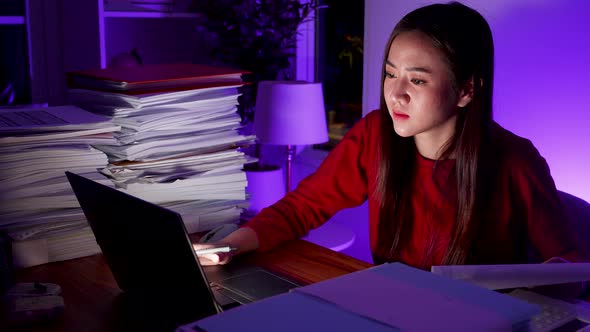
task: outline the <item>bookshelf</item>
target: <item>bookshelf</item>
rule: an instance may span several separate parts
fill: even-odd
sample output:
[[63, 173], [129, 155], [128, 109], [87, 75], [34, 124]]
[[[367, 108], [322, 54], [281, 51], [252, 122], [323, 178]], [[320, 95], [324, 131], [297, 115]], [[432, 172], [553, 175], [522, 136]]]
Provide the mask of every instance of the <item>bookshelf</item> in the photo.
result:
[[112, 58], [121, 53], [128, 53], [135, 47], [145, 63], [186, 62], [204, 62], [203, 33], [197, 29], [198, 15], [188, 12], [190, 0], [179, 0], [171, 1], [174, 6], [163, 11], [131, 5], [129, 0], [1, 0], [0, 5], [0, 45], [14, 47], [16, 52], [0, 51], [0, 70], [3, 74], [0, 89], [4, 89], [9, 81], [16, 94], [12, 104], [44, 104], [57, 105], [66, 103], [66, 90], [65, 73], [69, 71], [106, 67]]
[[[171, 3], [173, 7], [157, 10], [153, 8], [140, 7], [137, 3], [156, 3], [150, 0], [135, 1], [125, 0], [1, 0], [0, 5], [0, 45], [13, 45], [15, 37], [19, 39], [18, 55], [3, 51], [1, 60], [2, 68], [20, 68], [18, 73], [10, 74], [15, 77], [24, 77], [28, 80], [20, 86], [24, 97], [18, 104], [40, 104], [59, 105], [67, 103], [65, 72], [107, 67], [112, 58], [122, 53], [128, 53], [135, 48], [145, 64], [183, 62], [207, 63], [209, 59], [206, 53], [207, 33], [198, 28], [199, 15], [189, 12], [190, 0], [160, 0], [158, 3]], [[297, 52], [296, 79], [314, 81], [314, 23], [310, 22], [302, 26]], [[5, 35], [11, 36], [9, 41]]]
[[106, 11], [104, 15], [105, 18], [111, 18], [115, 17], [122, 18], [198, 18], [199, 16], [195, 14], [191, 13], [175, 12], [162, 12], [140, 11], [135, 12], [133, 11]]
[[143, 63], [202, 62], [207, 61], [203, 46], [205, 42], [203, 33], [197, 29], [199, 16], [188, 11], [191, 0], [179, 0], [171, 1], [172, 7], [158, 9], [141, 7], [126, 0], [60, 0], [62, 4], [61, 23], [63, 46], [62, 50], [63, 72], [102, 68], [106, 68], [116, 56], [136, 49]]
[[5, 0], [0, 3], [0, 44], [1, 49], [12, 50], [9, 52], [0, 52], [0, 106], [24, 102], [29, 104], [31, 97], [30, 78], [28, 72], [30, 59], [29, 58], [29, 46], [27, 42], [28, 28], [26, 17], [26, 9], [25, 2], [21, 0]]
[[0, 16], [0, 25], [4, 26], [5, 25], [24, 25], [25, 23], [25, 17], [23, 16]]
[[[103, 13], [105, 18], [113, 17], [124, 18], [198, 18], [198, 14], [187, 12], [191, 2], [183, 1], [172, 1], [168, 6], [164, 4], [147, 6], [147, 8], [140, 5], [135, 5], [129, 4], [126, 0], [120, 1], [108, 0], [104, 2], [104, 9]], [[153, 8], [158, 6], [164, 8]], [[160, 2], [164, 3], [167, 1], [162, 1]]]
[[2, 0], [0, 3], [0, 26], [11, 25], [25, 25], [25, 8], [26, 8], [24, 0]]
[[198, 15], [188, 12], [189, 4], [185, 1], [174, 1], [175, 7], [165, 11], [145, 9], [136, 5], [132, 5], [126, 1], [84, 0], [63, 0], [63, 17], [67, 19], [63, 20], [64, 56], [67, 71], [74, 70], [83, 70], [93, 68], [106, 68], [113, 57], [121, 53], [128, 53], [135, 47], [145, 63], [155, 63], [199, 60], [202, 40], [202, 35], [197, 28]]

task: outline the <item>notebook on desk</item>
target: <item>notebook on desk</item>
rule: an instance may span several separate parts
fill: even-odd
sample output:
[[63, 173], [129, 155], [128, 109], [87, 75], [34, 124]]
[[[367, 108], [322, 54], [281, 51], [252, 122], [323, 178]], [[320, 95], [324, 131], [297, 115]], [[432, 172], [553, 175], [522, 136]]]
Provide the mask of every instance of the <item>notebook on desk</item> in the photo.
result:
[[67, 177], [80, 204], [106, 260], [119, 287], [126, 293], [149, 299], [152, 295], [177, 302], [179, 298], [184, 298], [194, 316], [187, 318], [193, 320], [220, 312], [226, 307], [231, 307], [288, 291], [297, 286], [295, 283], [257, 267], [244, 267], [231, 265], [211, 267], [208, 277], [197, 259], [182, 219], [178, 213], [127, 194], [70, 172], [66, 172]]

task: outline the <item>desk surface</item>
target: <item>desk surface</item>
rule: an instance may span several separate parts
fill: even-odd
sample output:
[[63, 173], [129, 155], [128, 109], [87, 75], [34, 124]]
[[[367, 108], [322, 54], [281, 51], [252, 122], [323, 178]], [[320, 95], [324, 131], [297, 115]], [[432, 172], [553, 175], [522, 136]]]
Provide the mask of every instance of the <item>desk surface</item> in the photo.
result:
[[[16, 276], [18, 282], [25, 282], [36, 281], [56, 283], [62, 287], [66, 309], [60, 319], [50, 326], [32, 328], [21, 331], [107, 331], [107, 324], [112, 324], [113, 317], [117, 316], [115, 300], [121, 292], [116, 283], [102, 255], [100, 254], [88, 257], [47, 264], [17, 271]], [[304, 284], [314, 283], [366, 268], [372, 265], [367, 263], [302, 240], [295, 240], [287, 243], [267, 253], [253, 253], [245, 255], [240, 259], [250, 264], [257, 265]]]

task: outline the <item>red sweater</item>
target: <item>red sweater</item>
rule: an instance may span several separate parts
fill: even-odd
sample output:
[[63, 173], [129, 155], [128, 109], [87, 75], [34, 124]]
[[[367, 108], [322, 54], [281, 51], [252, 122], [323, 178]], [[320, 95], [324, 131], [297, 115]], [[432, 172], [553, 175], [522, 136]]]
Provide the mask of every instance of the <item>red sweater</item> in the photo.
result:
[[[494, 140], [503, 153], [497, 162], [498, 180], [490, 203], [492, 208], [482, 224], [481, 234], [477, 239], [477, 264], [498, 264], [523, 263], [531, 260], [531, 252], [535, 260], [545, 260], [555, 256], [578, 260], [562, 224], [565, 218], [557, 192], [547, 164], [530, 141], [519, 137], [498, 126]], [[369, 199], [369, 232], [371, 248], [374, 257], [383, 257], [376, 250], [379, 214], [379, 204], [372, 194], [377, 171], [380, 112], [375, 110], [359, 121], [325, 159], [315, 173], [302, 180], [296, 189], [270, 207], [263, 210], [244, 226], [257, 232], [260, 251], [268, 250], [281, 242], [303, 236], [310, 230], [320, 226], [339, 210], [359, 205]], [[440, 265], [447, 248], [457, 209], [457, 195], [456, 180], [447, 181], [454, 170], [454, 160], [439, 161], [433, 176], [434, 162], [417, 154], [417, 168], [412, 199], [414, 218], [412, 237], [408, 245], [401, 250], [400, 261], [418, 268], [429, 269], [431, 265]]]

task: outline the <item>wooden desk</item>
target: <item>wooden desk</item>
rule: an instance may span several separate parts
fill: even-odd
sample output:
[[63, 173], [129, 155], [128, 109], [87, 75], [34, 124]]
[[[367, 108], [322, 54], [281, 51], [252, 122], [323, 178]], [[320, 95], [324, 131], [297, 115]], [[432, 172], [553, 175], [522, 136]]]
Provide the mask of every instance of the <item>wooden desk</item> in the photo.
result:
[[[102, 255], [100, 254], [88, 257], [66, 261], [46, 264], [17, 271], [16, 276], [17, 282], [27, 282], [36, 281], [56, 283], [62, 287], [66, 308], [64, 314], [52, 326], [32, 328], [18, 331], [106, 331], [113, 327], [112, 322], [117, 313], [115, 302], [117, 296], [121, 293]], [[366, 268], [372, 265], [302, 240], [296, 240], [285, 244], [272, 251], [265, 253], [251, 253], [239, 258], [250, 264], [257, 265], [297, 281], [304, 285], [328, 279]]]

